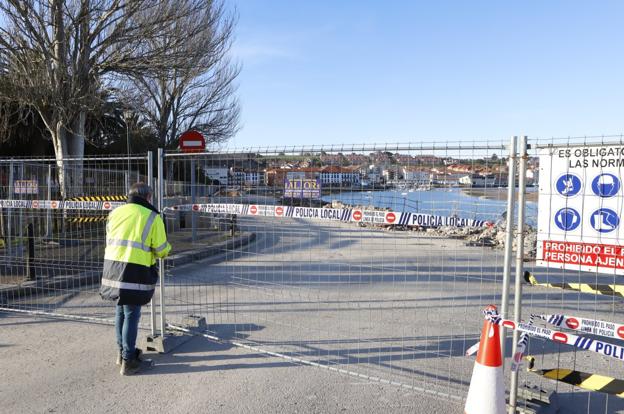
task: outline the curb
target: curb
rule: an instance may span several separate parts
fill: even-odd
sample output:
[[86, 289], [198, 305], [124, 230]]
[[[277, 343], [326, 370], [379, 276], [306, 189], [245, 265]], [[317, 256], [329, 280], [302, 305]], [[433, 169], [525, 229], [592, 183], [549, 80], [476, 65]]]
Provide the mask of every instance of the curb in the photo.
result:
[[247, 245], [253, 242], [256, 237], [256, 233], [248, 233], [239, 236], [233, 239], [227, 240], [205, 248], [195, 249], [169, 256], [166, 260], [166, 266], [179, 266], [214, 256], [222, 255], [222, 253]]
[[[48, 291], [52, 291], [60, 289], [75, 289], [78, 283], [81, 287], [97, 285], [100, 281], [101, 275], [101, 270], [90, 271], [70, 276], [57, 276], [50, 278], [22, 282], [21, 284], [4, 287], [0, 287], [0, 304], [7, 304], [16, 299], [26, 297]], [[225, 260], [228, 257], [223, 253], [250, 244], [256, 239], [256, 233], [247, 233], [205, 248], [196, 249], [173, 255], [167, 258], [165, 262], [165, 266], [179, 266], [212, 257], [215, 257], [215, 263]]]

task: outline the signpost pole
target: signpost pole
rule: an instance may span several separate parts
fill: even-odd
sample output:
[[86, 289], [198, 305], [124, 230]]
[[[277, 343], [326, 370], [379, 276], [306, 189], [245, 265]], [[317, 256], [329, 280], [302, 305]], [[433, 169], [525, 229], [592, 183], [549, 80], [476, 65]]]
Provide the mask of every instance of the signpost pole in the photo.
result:
[[[510, 141], [509, 147], [508, 170], [508, 186], [507, 199], [505, 253], [504, 258], [503, 286], [501, 304], [501, 317], [506, 319], [508, 310], [510, 281], [511, 266], [513, 253], [513, 226], [515, 206], [515, 197], [516, 187], [515, 183], [517, 150], [517, 136], [513, 136]], [[501, 331], [501, 354], [505, 356], [505, 349], [506, 331], [504, 326]]]
[[[196, 175], [195, 166], [196, 168], [195, 160], [195, 156], [192, 156], [190, 163], [191, 171], [191, 190], [190, 188], [191, 196], [191, 204], [196, 204]], [[191, 209], [192, 243], [195, 243], [196, 239], [196, 222], [197, 218], [194, 210]]]
[[[521, 322], [521, 305], [523, 270], [524, 248], [525, 199], [526, 191], [526, 166], [528, 157], [527, 150], [527, 136], [521, 136], [519, 151], [520, 155], [518, 172], [519, 176], [518, 201], [518, 213], [517, 234], [516, 243], [517, 241], [515, 272], [514, 303], [514, 321], [516, 325]], [[509, 414], [515, 414], [516, 409], [518, 382], [518, 371], [513, 371], [511, 375], [509, 406]], [[512, 356], [516, 354], [519, 335], [519, 330], [513, 330]]]
[[[6, 245], [8, 256], [11, 257], [12, 255], [12, 209], [8, 207], [7, 212], [7, 236]], [[10, 162], [9, 167], [9, 198], [14, 198], [14, 179], [13, 162]]]

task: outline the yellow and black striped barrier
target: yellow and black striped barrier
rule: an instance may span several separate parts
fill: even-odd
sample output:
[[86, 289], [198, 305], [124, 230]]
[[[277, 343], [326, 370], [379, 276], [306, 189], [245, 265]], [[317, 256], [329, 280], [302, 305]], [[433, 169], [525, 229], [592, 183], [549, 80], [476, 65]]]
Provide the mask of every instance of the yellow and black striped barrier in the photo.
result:
[[67, 199], [67, 201], [125, 201], [127, 200], [127, 196], [123, 195], [99, 195], [97, 196], [85, 196], [75, 197]]
[[67, 218], [66, 221], [70, 223], [86, 223], [103, 222], [107, 220], [108, 216], [84, 216], [82, 217], [75, 217]]
[[534, 275], [527, 271], [524, 271], [524, 278], [526, 282], [534, 286], [538, 286], [568, 290], [601, 295], [617, 296], [624, 297], [624, 285], [606, 284], [596, 284], [574, 283], [541, 283], [536, 279]]
[[573, 385], [583, 389], [604, 393], [616, 396], [620, 398], [624, 398], [624, 380], [614, 378], [596, 374], [592, 374], [574, 370], [557, 368], [558, 369], [535, 369], [534, 366], [535, 359], [532, 355], [525, 358], [529, 361], [528, 371], [535, 373], [549, 379]]

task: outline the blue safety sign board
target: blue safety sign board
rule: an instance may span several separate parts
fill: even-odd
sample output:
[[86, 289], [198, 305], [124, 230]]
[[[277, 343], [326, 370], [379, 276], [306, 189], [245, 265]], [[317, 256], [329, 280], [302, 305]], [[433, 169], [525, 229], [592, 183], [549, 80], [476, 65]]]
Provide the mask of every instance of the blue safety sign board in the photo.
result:
[[618, 228], [619, 222], [619, 218], [616, 212], [610, 209], [606, 208], [600, 208], [592, 213], [590, 220], [591, 226], [597, 231], [601, 233], [608, 233], [613, 231]]
[[620, 186], [620, 180], [613, 174], [608, 173], [604, 173], [595, 177], [592, 182], [592, 189], [594, 194], [600, 197], [606, 198], [615, 196], [619, 192]]
[[624, 276], [624, 250], [620, 248], [624, 243], [624, 158], [624, 144], [620, 143], [613, 144], [557, 145], [539, 148], [539, 173], [532, 175], [539, 177], [539, 188], [537, 242], [537, 264], [541, 266]]
[[581, 219], [580, 215], [575, 209], [571, 208], [561, 208], [555, 215], [554, 219], [555, 223], [561, 230], [566, 231], [572, 231], [576, 229], [580, 225]]
[[577, 176], [573, 174], [568, 173], [559, 177], [556, 183], [556, 189], [559, 194], [565, 197], [571, 197], [576, 196], [580, 192], [582, 187], [582, 183], [581, 179]]

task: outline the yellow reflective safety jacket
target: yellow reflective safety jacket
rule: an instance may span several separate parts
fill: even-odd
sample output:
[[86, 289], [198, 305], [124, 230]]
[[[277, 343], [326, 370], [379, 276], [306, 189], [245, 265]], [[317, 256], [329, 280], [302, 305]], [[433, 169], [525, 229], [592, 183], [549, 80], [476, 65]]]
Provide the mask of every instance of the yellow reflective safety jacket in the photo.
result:
[[102, 298], [108, 300], [117, 300], [119, 305], [145, 305], [151, 300], [158, 280], [158, 273], [156, 267], [156, 259], [167, 256], [172, 247], [167, 240], [164, 224], [157, 210], [146, 200], [140, 197], [131, 197], [127, 204], [113, 210], [109, 215], [106, 227], [106, 246], [100, 292]]

